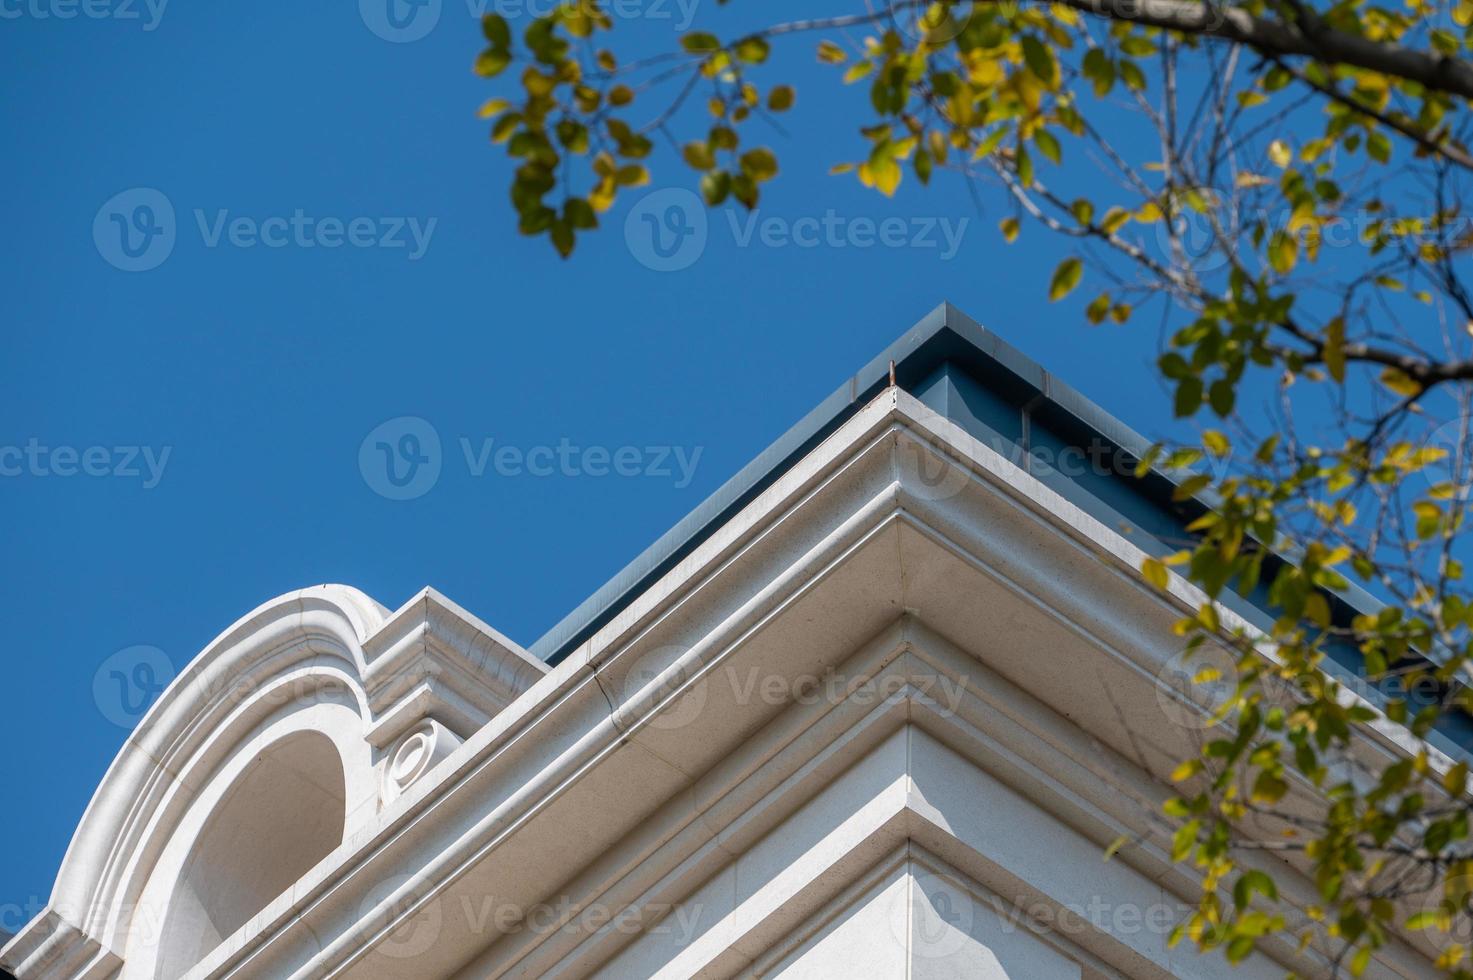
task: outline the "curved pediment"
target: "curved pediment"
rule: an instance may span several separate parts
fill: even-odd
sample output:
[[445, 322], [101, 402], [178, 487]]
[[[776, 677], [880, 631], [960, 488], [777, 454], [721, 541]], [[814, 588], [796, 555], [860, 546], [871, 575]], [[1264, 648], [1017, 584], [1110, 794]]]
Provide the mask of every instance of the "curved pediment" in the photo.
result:
[[96, 791], [66, 853], [48, 907], [7, 947], [7, 958], [27, 975], [153, 977], [177, 977], [234, 932], [354, 833], [370, 824], [422, 774], [542, 675], [545, 668], [514, 644], [429, 588], [394, 612], [347, 585], [323, 585], [289, 593], [261, 605], [221, 633], [174, 678], [130, 735]]

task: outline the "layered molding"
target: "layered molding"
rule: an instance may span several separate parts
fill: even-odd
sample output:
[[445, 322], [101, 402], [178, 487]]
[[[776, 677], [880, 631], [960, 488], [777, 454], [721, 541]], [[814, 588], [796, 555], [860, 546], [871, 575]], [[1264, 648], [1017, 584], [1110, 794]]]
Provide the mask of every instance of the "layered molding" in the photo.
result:
[[[1094, 921], [1066, 932], [1042, 921], [1095, 894], [1138, 905], [1189, 901], [1197, 886], [1149, 816], [1168, 792], [1162, 774], [1194, 745], [1196, 704], [1168, 676], [1181, 647], [1171, 625], [1202, 596], [1175, 576], [1165, 595], [1146, 586], [1135, 571], [1143, 554], [1125, 539], [903, 392], [890, 388], [834, 432], [550, 672], [439, 597], [423, 594], [391, 617], [363, 599], [349, 611], [323, 599], [257, 654], [261, 663], [295, 643], [360, 697], [364, 736], [380, 760], [401, 755], [410, 774], [335, 850], [189, 972], [190, 977], [767, 975], [895, 875], [941, 875], [978, 907], [1033, 909], [1022, 928], [1088, 977], [1170, 977], [1185, 969], [1160, 932], [1129, 933]], [[111, 976], [123, 954], [104, 903], [95, 917], [40, 916], [3, 953], [22, 978]], [[1247, 966], [1250, 975], [1328, 975], [1325, 951], [1273, 945]], [[1425, 976], [1427, 951], [1397, 937], [1375, 956], [1367, 976]], [[121, 901], [133, 876], [66, 869], [93, 902]], [[1314, 891], [1291, 864], [1263, 855], [1291, 905], [1310, 903]], [[1406, 749], [1389, 731], [1357, 746], [1369, 761], [1392, 759]], [[230, 717], [200, 704], [191, 716], [206, 742]], [[1121, 832], [1142, 839], [1106, 865], [1099, 854]], [[680, 944], [658, 926], [685, 912], [696, 917]], [[1220, 959], [1190, 960], [1191, 976], [1227, 975]], [[98, 790], [124, 809], [147, 794], [108, 789]], [[171, 741], [191, 727], [170, 722]], [[630, 914], [634, 931], [608, 919]]]

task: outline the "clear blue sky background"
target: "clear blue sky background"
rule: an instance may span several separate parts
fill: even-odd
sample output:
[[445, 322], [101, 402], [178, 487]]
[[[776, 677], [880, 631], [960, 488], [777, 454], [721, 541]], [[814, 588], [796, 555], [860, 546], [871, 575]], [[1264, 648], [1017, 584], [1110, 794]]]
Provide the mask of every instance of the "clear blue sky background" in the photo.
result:
[[[1148, 436], [1164, 431], [1168, 405], [1148, 365], [1157, 344], [1155, 321], [1089, 329], [1080, 312], [1089, 290], [1055, 306], [1043, 298], [1059, 245], [1034, 232], [1009, 249], [999, 239], [995, 198], [980, 213], [954, 182], [885, 200], [826, 170], [859, 152], [854, 127], [866, 97], [812, 64], [811, 39], [790, 45], [800, 104], [786, 121], [812, 138], [767, 137], [782, 155], [783, 176], [765, 195], [764, 217], [927, 215], [969, 221], [960, 252], [947, 262], [934, 249], [738, 247], [718, 214], [702, 257], [681, 273], [652, 272], [632, 256], [623, 229], [632, 194], [568, 263], [516, 233], [506, 194], [510, 167], [474, 111], [496, 88], [468, 71], [481, 39], [463, 0], [446, 0], [435, 28], [414, 43], [389, 43], [368, 29], [354, 3], [168, 4], [153, 31], [141, 20], [35, 17], [55, 0], [6, 0], [0, 47], [8, 94], [0, 109], [6, 164], [0, 446], [143, 446], [171, 452], [157, 487], [138, 477], [24, 473], [0, 478], [8, 749], [0, 757], [0, 926], [14, 929], [48, 893], [69, 836], [127, 732], [94, 697], [93, 676], [117, 650], [148, 644], [180, 667], [236, 618], [272, 596], [319, 582], [348, 582], [392, 608], [429, 584], [528, 645], [941, 299], [949, 299]], [[702, 447], [695, 478], [472, 476], [458, 450], [460, 436], [526, 448], [545, 445]], [[411, 262], [405, 249], [206, 246], [193, 210], [262, 219], [280, 215], [436, 219], [426, 254]], [[443, 471], [433, 490], [412, 501], [392, 501], [370, 490], [357, 465], [360, 443], [382, 421], [410, 414], [431, 421], [444, 443]], [[157, 269], [129, 274], [109, 264], [94, 243], [93, 219], [113, 195], [140, 186], [162, 191], [176, 212], [175, 248]], [[668, 47], [673, 21], [619, 27]], [[656, 182], [691, 184], [689, 173], [661, 151]], [[699, 23], [722, 30], [732, 17], [706, 0]]]

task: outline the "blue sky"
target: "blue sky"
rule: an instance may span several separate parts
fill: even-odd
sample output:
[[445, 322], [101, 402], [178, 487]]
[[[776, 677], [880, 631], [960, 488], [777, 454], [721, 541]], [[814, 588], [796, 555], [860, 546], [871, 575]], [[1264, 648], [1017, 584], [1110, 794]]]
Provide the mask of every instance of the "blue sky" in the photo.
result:
[[[931, 219], [960, 231], [953, 255], [938, 233], [934, 245], [816, 247], [743, 235], [745, 219], [711, 213], [704, 249], [681, 271], [657, 272], [628, 215], [665, 213], [644, 194], [694, 182], [663, 148], [655, 160], [656, 186], [630, 194], [568, 262], [517, 233], [506, 193], [511, 168], [474, 113], [496, 88], [468, 71], [481, 37], [464, 0], [446, 0], [425, 37], [395, 44], [373, 33], [358, 5], [264, 2], [251, 6], [94, 0], [89, 17], [66, 0], [3, 0], [0, 45], [9, 94], [0, 109], [6, 144], [3, 355], [0, 359], [0, 544], [10, 746], [0, 770], [9, 803], [0, 818], [0, 927], [15, 929], [46, 897], [72, 831], [132, 721], [108, 692], [109, 658], [142, 645], [176, 671], [240, 615], [277, 594], [320, 582], [348, 582], [392, 608], [429, 584], [528, 645], [941, 299], [947, 298], [1148, 436], [1164, 432], [1168, 405], [1149, 366], [1158, 338], [1153, 318], [1122, 328], [1084, 326], [1085, 288], [1060, 305], [1044, 300], [1059, 245], [1035, 231], [1008, 248], [994, 230], [1004, 212], [989, 198], [980, 212], [954, 182], [886, 200], [826, 170], [859, 151], [854, 128], [865, 98], [812, 64], [811, 39], [776, 54], [800, 93], [787, 125], [811, 138], [771, 137], [784, 173], [766, 192], [761, 213], [792, 229], [798, 220]], [[413, 500], [378, 494], [359, 468], [360, 447], [384, 421], [423, 418], [443, 444], [438, 479]], [[664, 475], [604, 475], [587, 449], [668, 446], [694, 465]], [[575, 476], [530, 474], [533, 449], [568, 445], [586, 461]], [[474, 472], [460, 441], [477, 451], [512, 446], [525, 464]], [[671, 17], [616, 28], [668, 46], [683, 7], [668, 0]], [[146, 229], [172, 235], [172, 247], [131, 260], [121, 249], [120, 220], [140, 250]]]

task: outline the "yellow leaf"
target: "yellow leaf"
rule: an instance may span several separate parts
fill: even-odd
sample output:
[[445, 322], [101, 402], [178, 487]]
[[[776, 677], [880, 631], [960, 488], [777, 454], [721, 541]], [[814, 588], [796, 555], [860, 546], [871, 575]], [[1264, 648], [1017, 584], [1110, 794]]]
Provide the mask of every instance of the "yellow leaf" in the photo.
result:
[[1142, 574], [1149, 583], [1164, 591], [1167, 587], [1169, 580], [1167, 568], [1159, 559], [1148, 557], [1142, 561], [1141, 568]]
[[478, 114], [481, 119], [494, 117], [509, 109], [511, 104], [508, 100], [501, 98], [492, 98], [485, 102], [481, 107]]
[[839, 46], [828, 40], [823, 40], [818, 47], [818, 57], [820, 61], [830, 64], [838, 64], [847, 60], [847, 54]]
[[1420, 384], [1397, 368], [1387, 367], [1380, 376], [1381, 382], [1392, 391], [1405, 397], [1411, 397], [1419, 393], [1423, 389]]
[[1315, 592], [1306, 597], [1305, 612], [1308, 618], [1322, 629], [1327, 629], [1331, 624], [1329, 604], [1322, 593]]
[[1170, 776], [1171, 782], [1180, 782], [1190, 778], [1193, 775], [1201, 768], [1200, 760], [1192, 759], [1180, 763], [1173, 771]]
[[1275, 140], [1270, 143], [1268, 150], [1268, 155], [1271, 161], [1281, 169], [1287, 167], [1292, 159], [1292, 152], [1289, 146], [1282, 140]]
[[1444, 775], [1443, 784], [1447, 792], [1455, 796], [1463, 795], [1467, 787], [1468, 767], [1467, 762], [1458, 762]]
[[1130, 218], [1130, 212], [1121, 207], [1110, 207], [1101, 221], [1101, 228], [1108, 234], [1113, 234], [1121, 228]]
[[902, 178], [902, 172], [898, 164], [892, 159], [886, 158], [861, 164], [859, 168], [859, 178], [865, 186], [876, 188], [889, 197], [893, 195]]
[[1275, 233], [1270, 241], [1267, 252], [1270, 264], [1276, 273], [1284, 274], [1292, 270], [1297, 261], [1298, 249], [1298, 243], [1295, 236], [1280, 231]]

